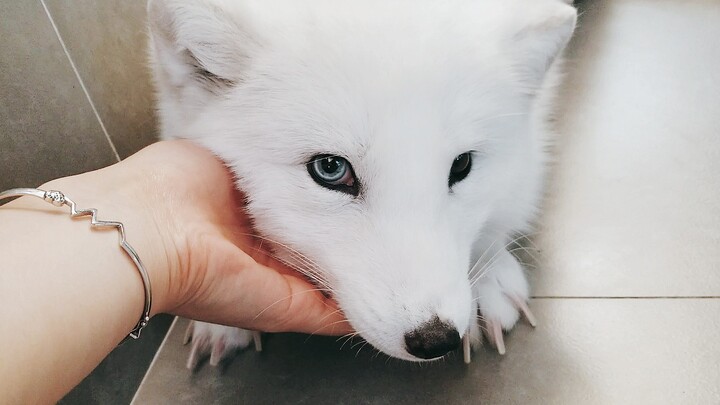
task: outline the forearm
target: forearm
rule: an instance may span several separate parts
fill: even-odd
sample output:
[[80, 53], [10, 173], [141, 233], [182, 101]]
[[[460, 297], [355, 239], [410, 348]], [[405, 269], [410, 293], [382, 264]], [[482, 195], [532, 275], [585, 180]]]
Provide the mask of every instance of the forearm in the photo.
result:
[[[99, 219], [120, 221], [124, 224], [127, 240], [138, 253], [148, 272], [152, 287], [152, 314], [165, 312], [257, 330], [347, 334], [351, 330], [334, 303], [296, 273], [277, 262], [261, 248], [261, 240], [253, 237], [250, 221], [241, 208], [243, 202], [226, 167], [211, 153], [188, 142], [162, 142], [150, 146], [117, 164], [98, 171], [53, 181], [41, 187], [45, 190], [59, 190], [77, 203], [80, 209], [97, 208]], [[68, 206], [55, 207], [37, 198], [23, 197], [0, 208], [0, 392], [8, 403], [54, 402], [81, 380], [135, 327], [143, 311], [144, 290], [140, 275], [131, 260], [119, 246], [117, 230], [91, 228], [88, 217], [70, 219]]]
[[[143, 310], [144, 292], [140, 275], [131, 260], [118, 245], [118, 234], [114, 228], [103, 230], [91, 228], [89, 218], [70, 219], [68, 207], [59, 208], [32, 197], [23, 197], [0, 208], [0, 321], [3, 326], [0, 336], [0, 392], [12, 403], [55, 402], [92, 370], [128, 333], [136, 324]], [[157, 269], [155, 256], [143, 235], [133, 231], [135, 219], [122, 217], [125, 212], [114, 204], [102, 200], [102, 190], [96, 191], [94, 199], [82, 183], [85, 179], [81, 176], [54, 182], [43, 187], [54, 187], [65, 192], [83, 208], [99, 208], [99, 218], [125, 221], [129, 239], [147, 265]], [[155, 288], [155, 310], [164, 304], [163, 288]], [[155, 273], [156, 287], [162, 287], [162, 281]]]

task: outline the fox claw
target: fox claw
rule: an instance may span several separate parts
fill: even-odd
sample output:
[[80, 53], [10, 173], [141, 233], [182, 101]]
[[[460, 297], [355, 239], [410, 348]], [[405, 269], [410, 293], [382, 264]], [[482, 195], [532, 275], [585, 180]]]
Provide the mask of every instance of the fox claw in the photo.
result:
[[463, 355], [463, 359], [465, 364], [470, 364], [471, 362], [471, 346], [469, 332], [463, 336], [462, 341]]
[[505, 294], [512, 302], [516, 308], [525, 318], [532, 327], [537, 327], [537, 322], [536, 318], [529, 308], [526, 301], [515, 295], [509, 295]]
[[487, 319], [484, 332], [490, 344], [497, 349], [500, 355], [504, 355], [506, 351], [502, 329], [500, 322], [497, 320], [493, 320]]
[[193, 340], [189, 356], [186, 365], [187, 369], [191, 370], [195, 370], [203, 354], [204, 348], [203, 349], [204, 343], [203, 345], [201, 338]]
[[183, 340], [183, 345], [187, 345], [192, 339], [193, 331], [194, 333], [194, 321], [190, 321], [187, 328], [186, 329]]
[[510, 331], [521, 317], [525, 318], [529, 324], [534, 327], [538, 324], [536, 318], [528, 306], [529, 290], [525, 274], [519, 262], [509, 251], [501, 251], [495, 253], [498, 258], [493, 261], [493, 265], [481, 279], [474, 285], [474, 293], [478, 303], [479, 311], [483, 318], [484, 333], [491, 345], [496, 348], [499, 354], [503, 355], [506, 351], [503, 332]]
[[253, 332], [246, 330], [225, 326], [209, 324], [195, 321], [191, 321], [186, 330], [183, 339], [184, 344], [192, 343], [186, 366], [189, 370], [195, 370], [203, 359], [209, 357], [209, 364], [212, 366], [217, 366], [224, 360], [231, 359], [237, 351], [247, 347], [251, 341], [255, 341], [255, 347], [257, 351], [261, 351], [262, 347], [261, 336], [260, 332]]
[[[506, 352], [506, 349], [504, 341], [503, 329], [499, 320], [495, 319], [488, 319], [485, 323], [485, 327], [483, 332], [491, 346], [497, 349], [499, 354], [503, 356]], [[525, 318], [532, 327], [537, 327], [537, 320], [525, 301], [514, 295], [506, 295], [511, 301], [520, 314]], [[469, 354], [466, 354], [465, 358], [469, 358]]]
[[262, 343], [262, 336], [261, 332], [256, 331], [252, 331], [252, 336], [256, 352], [260, 352], [263, 350]]
[[225, 357], [226, 347], [224, 339], [221, 338], [215, 342], [212, 346], [209, 363], [212, 366], [217, 366], [224, 357]]

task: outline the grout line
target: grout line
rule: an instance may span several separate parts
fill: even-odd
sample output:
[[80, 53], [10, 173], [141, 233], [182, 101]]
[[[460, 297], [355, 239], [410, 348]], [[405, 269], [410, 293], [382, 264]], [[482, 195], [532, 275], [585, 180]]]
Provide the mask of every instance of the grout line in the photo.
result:
[[174, 328], [180, 317], [176, 316], [168, 329], [166, 334], [156, 352], [141, 381], [136, 390], [130, 403], [130, 405], [134, 404], [138, 394], [143, 386], [158, 358], [160, 353], [164, 347]]
[[40, 1], [51, 24], [54, 30], [64, 52], [79, 83], [90, 105], [93, 112], [97, 119], [106, 138], [117, 161], [120, 162], [121, 160], [116, 148], [110, 137], [108, 132], [84, 83], [69, 52], [53, 19], [50, 12], [45, 3], [45, 0], [40, 0]]
[[596, 299], [619, 300], [631, 299], [642, 300], [667, 299], [720, 299], [720, 296], [533, 296], [532, 299], [545, 299], [549, 300], [560, 299], [575, 299], [579, 300], [586, 299]]

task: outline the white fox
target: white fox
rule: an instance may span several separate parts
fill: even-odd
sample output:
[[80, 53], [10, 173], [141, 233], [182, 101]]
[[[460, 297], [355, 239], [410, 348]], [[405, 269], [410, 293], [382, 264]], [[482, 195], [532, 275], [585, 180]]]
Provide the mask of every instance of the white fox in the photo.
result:
[[[507, 247], [515, 234], [528, 232], [542, 196], [548, 136], [547, 121], [553, 88], [558, 82], [559, 56], [575, 28], [576, 9], [558, 0], [151, 0], [148, 6], [151, 37], [151, 55], [158, 92], [162, 137], [194, 139], [224, 159], [237, 176], [237, 185], [248, 195], [248, 210], [260, 235], [275, 242], [275, 253], [331, 293], [355, 330], [376, 348], [393, 357], [414, 361], [437, 359], [460, 346], [462, 338], [479, 345], [483, 326], [491, 343], [504, 353], [502, 330], [511, 330], [522, 312], [535, 323], [526, 303], [530, 294], [523, 268]], [[194, 345], [188, 367], [194, 367], [199, 357], [210, 353], [212, 365], [251, 342], [250, 331], [196, 322], [192, 334]]]

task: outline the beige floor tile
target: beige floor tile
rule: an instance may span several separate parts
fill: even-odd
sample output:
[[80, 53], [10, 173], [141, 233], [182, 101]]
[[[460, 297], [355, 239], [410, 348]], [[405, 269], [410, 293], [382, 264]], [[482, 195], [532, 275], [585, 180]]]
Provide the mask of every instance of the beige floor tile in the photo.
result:
[[349, 343], [344, 346], [334, 338], [276, 335], [265, 337], [265, 352], [244, 351], [222, 371], [206, 365], [193, 375], [183, 367], [190, 348], [180, 343], [187, 320], [178, 320], [136, 395], [135, 404], [255, 403], [412, 404], [444, 403], [449, 404], [482, 403], [505, 404], [683, 404], [719, 403], [720, 397], [720, 299], [543, 299], [532, 302], [541, 322], [536, 330], [521, 324], [507, 337], [508, 353], [501, 357], [489, 349], [480, 348], [470, 366], [465, 366], [459, 355], [438, 363], [421, 365], [387, 359], [384, 355], [376, 356], [371, 349]]
[[568, 79], [561, 100], [559, 154], [546, 211], [536, 242], [542, 253], [543, 263], [534, 274], [536, 295], [629, 296], [720, 296], [720, 2], [711, 0], [676, 1], [628, 0], [586, 1], [578, 32], [569, 52]]
[[35, 1], [0, 1], [0, 190], [12, 187], [33, 187], [54, 178], [98, 168], [115, 162], [114, 155], [85, 96], [80, 87], [41, 4]]
[[71, 1], [57, 0], [45, 0], [53, 18], [99, 113], [121, 157], [126, 157], [156, 140], [156, 123], [154, 112], [153, 90], [147, 65], [145, 0], [110, 1], [80, 0]]

